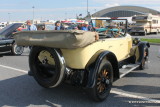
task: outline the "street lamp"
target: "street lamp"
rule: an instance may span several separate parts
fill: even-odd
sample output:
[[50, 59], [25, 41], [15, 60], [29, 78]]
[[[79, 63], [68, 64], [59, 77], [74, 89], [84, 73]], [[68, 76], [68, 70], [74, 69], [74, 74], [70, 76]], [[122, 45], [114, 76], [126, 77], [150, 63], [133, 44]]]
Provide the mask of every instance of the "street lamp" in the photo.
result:
[[33, 24], [34, 22], [34, 9], [35, 7], [33, 5], [32, 9], [33, 7]]
[[10, 14], [12, 13], [8, 13], [8, 19], [9, 17], [8, 23], [10, 20]]

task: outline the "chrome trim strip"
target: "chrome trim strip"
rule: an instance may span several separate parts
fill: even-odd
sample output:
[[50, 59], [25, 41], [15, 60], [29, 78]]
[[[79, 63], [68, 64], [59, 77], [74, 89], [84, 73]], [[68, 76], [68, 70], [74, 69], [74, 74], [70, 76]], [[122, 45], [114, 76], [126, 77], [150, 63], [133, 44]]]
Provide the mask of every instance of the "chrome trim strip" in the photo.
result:
[[0, 45], [0, 47], [6, 47], [6, 45]]
[[5, 52], [0, 52], [0, 54], [9, 53], [12, 51], [7, 51]]

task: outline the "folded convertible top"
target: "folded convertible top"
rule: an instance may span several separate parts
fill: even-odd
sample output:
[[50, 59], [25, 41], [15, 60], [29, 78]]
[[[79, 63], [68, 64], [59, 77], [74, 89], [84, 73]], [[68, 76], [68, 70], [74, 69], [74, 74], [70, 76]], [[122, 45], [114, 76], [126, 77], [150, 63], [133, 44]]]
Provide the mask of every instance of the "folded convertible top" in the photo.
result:
[[95, 42], [95, 32], [86, 31], [78, 30], [60, 30], [58, 31], [25, 31], [19, 32], [14, 35], [15, 40], [17, 44], [17, 45], [26, 46], [41, 46], [48, 47], [70, 49], [84, 47], [94, 42]]

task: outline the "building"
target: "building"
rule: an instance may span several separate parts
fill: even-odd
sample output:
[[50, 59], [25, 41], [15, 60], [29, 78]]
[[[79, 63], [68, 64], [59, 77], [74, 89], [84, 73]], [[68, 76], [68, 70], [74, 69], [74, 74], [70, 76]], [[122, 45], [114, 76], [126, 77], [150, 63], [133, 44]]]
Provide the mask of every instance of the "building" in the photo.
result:
[[160, 12], [155, 10], [143, 7], [135, 6], [117, 6], [115, 7], [107, 8], [99, 11], [93, 14], [92, 16], [95, 17], [131, 17], [135, 15], [142, 15], [150, 13], [154, 15], [160, 15]]

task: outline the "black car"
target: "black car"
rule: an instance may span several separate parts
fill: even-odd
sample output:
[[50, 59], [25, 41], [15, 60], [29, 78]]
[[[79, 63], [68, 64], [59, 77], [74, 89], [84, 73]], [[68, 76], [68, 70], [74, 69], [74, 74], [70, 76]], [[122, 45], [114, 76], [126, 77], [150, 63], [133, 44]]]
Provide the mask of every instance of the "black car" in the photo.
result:
[[14, 55], [21, 55], [23, 53], [24, 49], [24, 47], [22, 46], [17, 46], [13, 37], [13, 32], [14, 34], [17, 30], [17, 28], [18, 28], [23, 24], [21, 23], [13, 23], [15, 24], [11, 24], [0, 30], [0, 54], [8, 53], [12, 53]]

